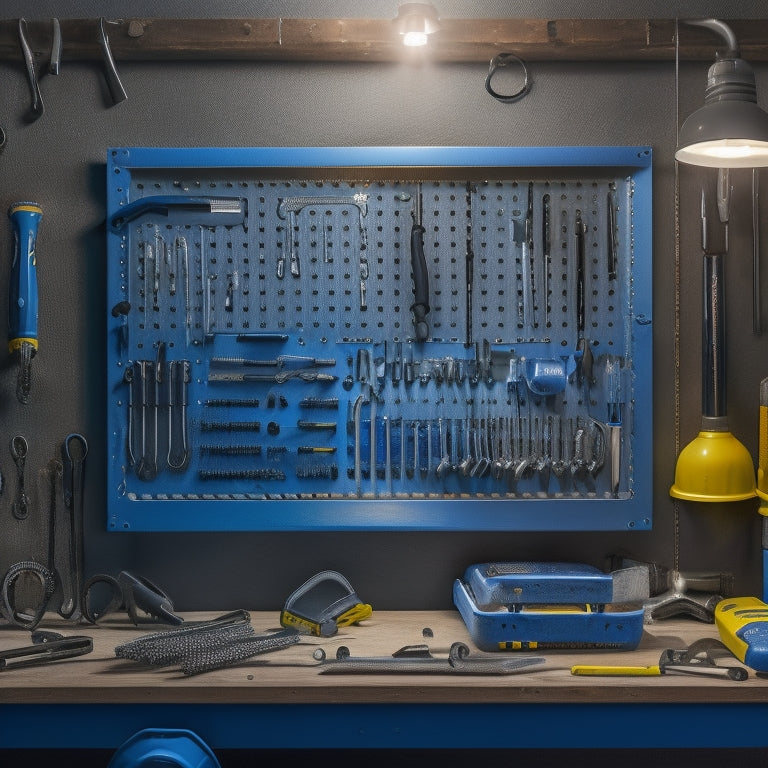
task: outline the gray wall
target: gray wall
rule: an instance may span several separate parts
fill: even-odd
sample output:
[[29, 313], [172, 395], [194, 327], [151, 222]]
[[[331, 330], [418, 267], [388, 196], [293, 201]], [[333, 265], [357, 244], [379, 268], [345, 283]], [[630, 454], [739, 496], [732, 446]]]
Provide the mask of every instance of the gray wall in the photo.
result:
[[[342, 571], [365, 599], [380, 609], [450, 609], [452, 581], [472, 562], [496, 559], [567, 559], [601, 564], [614, 551], [673, 566], [675, 506], [669, 496], [677, 454], [674, 399], [674, 152], [677, 121], [675, 63], [532, 63], [533, 92], [521, 102], [506, 106], [491, 99], [482, 87], [488, 65], [310, 64], [209, 63], [119, 64], [129, 101], [108, 109], [100, 66], [66, 62], [59, 77], [43, 80], [46, 115], [30, 126], [21, 119], [29, 97], [21, 64], [0, 63], [0, 122], [8, 133], [8, 146], [0, 158], [1, 207], [19, 199], [36, 199], [45, 211], [38, 244], [41, 349], [35, 363], [32, 403], [22, 408], [13, 397], [15, 370], [3, 362], [0, 374], [0, 466], [8, 483], [0, 502], [0, 572], [20, 558], [45, 556], [43, 524], [47, 496], [42, 471], [65, 435], [75, 430], [87, 436], [86, 573], [129, 571], [149, 577], [168, 591], [179, 609], [278, 609], [290, 590], [323, 567]], [[105, 151], [108, 146], [498, 145], [581, 145], [652, 145], [654, 153], [654, 528], [648, 533], [388, 533], [113, 534], [105, 528], [105, 248]], [[733, 432], [757, 455], [758, 383], [768, 372], [766, 337], [751, 333], [751, 215], [746, 174], [737, 174], [731, 248], [727, 271], [728, 411]], [[734, 570], [739, 593], [761, 594], [760, 521], [753, 501], [736, 504], [679, 504], [681, 568]], [[698, 194], [705, 172], [681, 167], [681, 445], [696, 436], [700, 417], [701, 261], [698, 238]], [[765, 2], [723, 2], [670, 3], [657, 0], [607, 5], [603, 2], [437, 2], [442, 16], [589, 17], [764, 17]], [[131, 5], [133, 16], [250, 17], [387, 17], [395, 15], [396, 2], [260, 2], [139, 2]], [[3, 0], [3, 18], [73, 18], [125, 13], [117, 2], [39, 0], [32, 8], [21, 0]], [[20, 524], [11, 515], [14, 467], [2, 442], [21, 432], [30, 440], [27, 481], [36, 506], [30, 519]], [[686, 115], [702, 101], [707, 63], [680, 64], [680, 116]], [[768, 107], [768, 66], [755, 64], [762, 105]], [[0, 260], [1, 285], [10, 269], [9, 244]], [[0, 216], [0, 243], [10, 243], [7, 218]], [[0, 314], [6, 314], [7, 291], [0, 291]]]

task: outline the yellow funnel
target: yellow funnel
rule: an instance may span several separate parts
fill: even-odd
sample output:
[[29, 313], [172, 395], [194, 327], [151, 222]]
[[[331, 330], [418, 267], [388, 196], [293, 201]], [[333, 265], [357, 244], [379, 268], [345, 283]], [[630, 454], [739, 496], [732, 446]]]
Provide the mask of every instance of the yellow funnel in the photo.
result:
[[702, 429], [696, 438], [681, 451], [677, 460], [674, 485], [670, 488], [670, 496], [681, 499], [704, 502], [724, 502], [745, 500], [756, 496], [755, 475], [752, 457], [744, 445], [728, 431], [707, 431]]

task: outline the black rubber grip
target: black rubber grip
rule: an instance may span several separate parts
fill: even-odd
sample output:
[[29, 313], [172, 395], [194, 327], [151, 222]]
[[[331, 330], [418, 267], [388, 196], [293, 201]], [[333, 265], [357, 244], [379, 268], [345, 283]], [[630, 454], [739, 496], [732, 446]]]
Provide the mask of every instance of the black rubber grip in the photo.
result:
[[411, 309], [414, 315], [415, 336], [417, 341], [425, 341], [429, 335], [429, 327], [425, 317], [430, 312], [429, 299], [429, 282], [423, 244], [424, 227], [419, 224], [414, 224], [411, 233], [411, 264], [414, 287], [414, 302]]

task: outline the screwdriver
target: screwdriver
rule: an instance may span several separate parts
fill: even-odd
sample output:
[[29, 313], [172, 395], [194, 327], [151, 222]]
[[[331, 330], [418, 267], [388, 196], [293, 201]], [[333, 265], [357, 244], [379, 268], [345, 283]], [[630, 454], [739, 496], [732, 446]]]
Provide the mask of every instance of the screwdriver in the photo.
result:
[[36, 266], [36, 242], [39, 223], [42, 217], [42, 208], [36, 202], [18, 202], [10, 206], [8, 213], [11, 222], [14, 241], [13, 257], [10, 284], [8, 346], [9, 352], [18, 359], [17, 398], [23, 405], [28, 402], [31, 385], [31, 362], [38, 349], [37, 327], [38, 321], [38, 300]]

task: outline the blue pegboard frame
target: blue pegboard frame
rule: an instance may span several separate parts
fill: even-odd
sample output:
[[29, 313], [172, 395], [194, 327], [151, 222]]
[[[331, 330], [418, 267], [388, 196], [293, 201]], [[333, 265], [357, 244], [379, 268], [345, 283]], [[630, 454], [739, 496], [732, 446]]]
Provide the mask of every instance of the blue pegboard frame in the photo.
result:
[[[114, 531], [360, 530], [648, 530], [652, 523], [652, 152], [646, 147], [306, 147], [302, 148], [111, 148], [107, 155], [108, 401], [107, 529]], [[427, 336], [415, 325], [412, 245], [421, 226], [428, 298]]]

